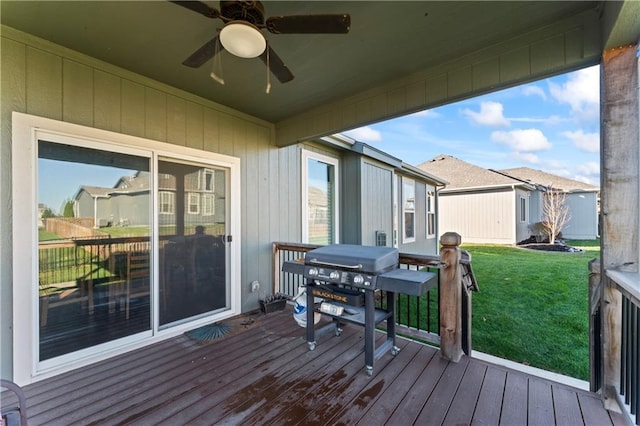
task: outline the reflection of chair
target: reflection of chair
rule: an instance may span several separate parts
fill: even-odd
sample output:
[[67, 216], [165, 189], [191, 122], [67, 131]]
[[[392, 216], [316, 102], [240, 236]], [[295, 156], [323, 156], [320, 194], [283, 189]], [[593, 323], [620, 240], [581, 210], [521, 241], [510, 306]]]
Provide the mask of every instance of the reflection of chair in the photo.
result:
[[[79, 302], [87, 302], [90, 316], [94, 313], [93, 292], [93, 286], [90, 277], [89, 281], [82, 279], [67, 282], [48, 285], [39, 285], [41, 304], [40, 326], [46, 326], [48, 321], [48, 314], [49, 308], [56, 307]], [[55, 297], [55, 300], [50, 300]]]
[[130, 318], [130, 302], [132, 298], [147, 296], [150, 294], [150, 262], [148, 245], [144, 244], [133, 244], [130, 249], [127, 255], [126, 293], [125, 310], [126, 308], [126, 319]]
[[27, 426], [26, 402], [26, 398], [22, 389], [16, 384], [11, 381], [3, 379], [0, 379], [0, 387], [8, 389], [15, 394], [18, 400], [17, 406], [15, 405], [6, 406], [6, 400], [3, 402], [1, 410], [1, 420], [0, 424], [8, 426], [15, 425], [20, 425]]

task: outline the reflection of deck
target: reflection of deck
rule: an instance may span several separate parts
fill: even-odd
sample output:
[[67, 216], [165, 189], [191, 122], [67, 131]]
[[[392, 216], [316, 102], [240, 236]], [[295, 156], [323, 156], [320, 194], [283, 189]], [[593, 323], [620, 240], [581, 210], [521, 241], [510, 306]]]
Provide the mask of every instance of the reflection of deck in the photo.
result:
[[342, 336], [321, 338], [315, 351], [309, 352], [303, 338], [304, 330], [296, 325], [288, 309], [280, 313], [255, 316], [255, 325], [245, 328], [240, 321], [232, 321], [240, 332], [203, 346], [181, 336], [49, 379], [25, 387], [30, 424], [213, 424], [320, 424], [353, 423], [372, 424], [463, 424], [478, 423], [516, 425], [527, 424], [607, 425], [624, 423], [621, 416], [605, 411], [597, 395], [466, 357], [456, 364], [440, 359], [437, 349], [399, 338], [400, 353], [394, 358], [387, 354], [377, 361], [372, 378], [363, 372], [362, 328], [347, 325]]

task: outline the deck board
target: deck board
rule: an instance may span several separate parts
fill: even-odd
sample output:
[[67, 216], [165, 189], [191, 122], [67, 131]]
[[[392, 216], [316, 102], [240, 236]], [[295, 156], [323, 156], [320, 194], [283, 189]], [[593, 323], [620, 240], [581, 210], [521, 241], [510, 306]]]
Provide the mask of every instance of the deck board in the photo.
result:
[[500, 421], [500, 425], [508, 426], [522, 424], [526, 424], [527, 420], [527, 410], [522, 408], [527, 406], [528, 394], [528, 381], [527, 377], [521, 374], [512, 374], [508, 373], [506, 382]]
[[471, 424], [487, 368], [486, 365], [470, 362], [460, 385], [459, 389], [452, 401], [450, 408], [443, 422], [444, 425], [458, 425]]
[[[364, 374], [363, 328], [352, 325], [345, 326], [341, 337], [330, 335], [319, 338], [315, 351], [309, 351], [304, 338], [304, 329], [294, 323], [289, 308], [283, 312], [252, 316], [256, 321], [249, 327], [207, 344], [199, 344], [182, 335], [23, 387], [27, 398], [30, 425], [145, 425], [150, 424], [305, 425], [348, 424], [374, 425], [447, 424], [617, 425], [625, 423], [621, 414], [606, 412], [598, 395], [464, 356], [459, 363], [450, 363], [441, 358], [436, 348], [398, 337], [397, 344], [402, 350], [395, 357], [388, 353], [376, 360], [372, 377]], [[3, 403], [12, 403], [12, 396], [2, 393]], [[382, 333], [376, 335], [378, 345], [387, 337]]]

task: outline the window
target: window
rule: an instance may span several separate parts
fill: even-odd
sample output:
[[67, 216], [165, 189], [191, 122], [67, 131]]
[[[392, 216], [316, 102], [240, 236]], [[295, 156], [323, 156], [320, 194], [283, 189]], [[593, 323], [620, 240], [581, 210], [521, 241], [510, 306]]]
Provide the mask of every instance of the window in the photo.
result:
[[303, 201], [302, 218], [302, 234], [303, 242], [315, 244], [332, 244], [338, 242], [338, 188], [337, 184], [338, 178], [338, 159], [305, 150], [302, 154]]
[[188, 213], [191, 214], [199, 214], [200, 210], [200, 198], [198, 193], [188, 193], [187, 195]]
[[402, 177], [402, 195], [403, 217], [403, 243], [415, 242], [415, 182], [411, 179]]
[[203, 175], [204, 177], [204, 185], [203, 187], [204, 191], [210, 192], [214, 192], [214, 171], [210, 170], [205, 170]]
[[175, 210], [175, 195], [173, 192], [163, 191], [159, 191], [159, 214], [173, 214]]
[[519, 200], [520, 210], [519, 214], [520, 218], [520, 222], [526, 222], [527, 220], [527, 207], [526, 198], [524, 197], [520, 197]]
[[202, 197], [202, 212], [203, 216], [210, 216], [214, 215], [215, 211], [214, 202], [214, 196], [211, 194], [203, 194]]
[[427, 190], [427, 198], [426, 196], [427, 204], [427, 238], [431, 238], [435, 236], [436, 232], [436, 225], [435, 202], [435, 192], [431, 190]]

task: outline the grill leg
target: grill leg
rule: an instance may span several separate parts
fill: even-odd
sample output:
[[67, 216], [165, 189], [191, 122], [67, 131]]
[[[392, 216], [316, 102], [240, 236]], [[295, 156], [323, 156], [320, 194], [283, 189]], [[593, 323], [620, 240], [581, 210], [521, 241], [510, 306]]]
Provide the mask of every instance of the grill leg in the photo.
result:
[[310, 352], [314, 350], [316, 346], [315, 338], [314, 319], [314, 297], [310, 291], [311, 283], [307, 283], [306, 302], [307, 306], [306, 319], [306, 337]]
[[365, 361], [366, 371], [368, 375], [372, 374], [374, 363], [374, 349], [375, 311], [375, 304], [374, 291], [368, 290], [364, 292], [365, 294]]
[[396, 323], [395, 313], [396, 303], [396, 296], [395, 292], [387, 291], [387, 309], [390, 315], [387, 319], [387, 340], [390, 341], [392, 346], [391, 353], [393, 356], [397, 355], [400, 349], [396, 345], [396, 329], [395, 331]]

